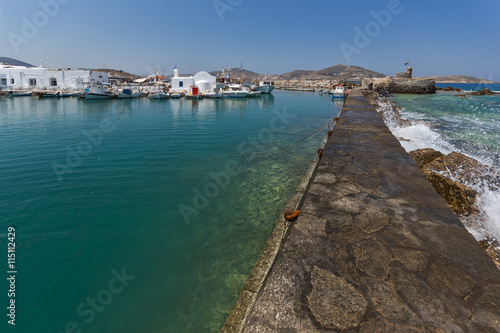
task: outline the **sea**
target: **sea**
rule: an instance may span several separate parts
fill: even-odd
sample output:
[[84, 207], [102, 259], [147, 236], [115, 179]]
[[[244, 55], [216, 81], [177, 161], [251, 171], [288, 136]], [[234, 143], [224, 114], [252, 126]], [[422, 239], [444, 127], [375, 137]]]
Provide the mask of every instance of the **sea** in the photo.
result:
[[[459, 152], [475, 159], [483, 164], [494, 168], [497, 172], [500, 171], [500, 95], [457, 97], [458, 92], [438, 92], [432, 95], [411, 95], [395, 94], [390, 98], [402, 108], [401, 115], [412, 122], [410, 126], [402, 126], [397, 123], [386, 119], [386, 123], [396, 137], [400, 139], [401, 145], [409, 152], [416, 149], [427, 148], [432, 148], [446, 154], [453, 152]], [[476, 179], [466, 185], [471, 187], [479, 193], [477, 205], [481, 213], [479, 217], [471, 216], [460, 217], [468, 229], [478, 240], [486, 238], [500, 240], [500, 194], [498, 190], [498, 185]], [[500, 92], [500, 84], [463, 84], [441, 83], [437, 87], [447, 87], [460, 88], [465, 91], [475, 91], [487, 88], [493, 91]]]
[[40, 99], [33, 97], [0, 98], [0, 252], [3, 270], [0, 284], [1, 332], [131, 332], [219, 332], [279, 217], [314, 158], [332, 119], [338, 116], [343, 103], [312, 93], [274, 90], [273, 94], [254, 99], [154, 100], [149, 99], [88, 101], [76, 98]]

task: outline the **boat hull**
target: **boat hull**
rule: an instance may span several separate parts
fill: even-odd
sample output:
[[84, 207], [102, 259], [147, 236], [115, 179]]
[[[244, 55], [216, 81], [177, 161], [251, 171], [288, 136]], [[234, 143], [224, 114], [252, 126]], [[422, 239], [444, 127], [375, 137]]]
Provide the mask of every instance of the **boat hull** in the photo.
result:
[[86, 92], [86, 99], [89, 100], [107, 99], [111, 99], [116, 97], [115, 96], [110, 94], [102, 94], [92, 93]]
[[254, 88], [255, 91], [259, 91], [263, 94], [270, 94], [274, 89], [274, 87], [270, 85], [264, 85], [262, 86], [258, 86], [254, 87]]
[[169, 97], [169, 95], [162, 93], [155, 93], [157, 94], [152, 94], [148, 96], [151, 99], [168, 99]]
[[223, 98], [246, 98], [248, 95], [248, 93], [244, 92], [223, 92], [222, 94]]

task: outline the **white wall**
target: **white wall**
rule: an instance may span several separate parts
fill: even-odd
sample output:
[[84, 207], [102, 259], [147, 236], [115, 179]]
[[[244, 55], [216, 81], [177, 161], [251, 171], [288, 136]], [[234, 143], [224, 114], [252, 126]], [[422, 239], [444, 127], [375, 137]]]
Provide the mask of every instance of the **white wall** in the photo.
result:
[[[195, 81], [194, 81], [193, 77], [173, 77], [171, 82], [172, 86], [173, 87], [169, 90], [175, 92], [191, 91], [190, 90], [192, 89], [190, 87], [195, 85]], [[182, 87], [181, 85], [182, 82]]]
[[[15, 66], [5, 66], [0, 68], [0, 84], [6, 81], [6, 85], [15, 88], [35, 88], [39, 89], [44, 88], [79, 88], [85, 82], [99, 81], [102, 83], [108, 83], [108, 74], [103, 72], [92, 72], [85, 70], [62, 70], [32, 67], [34, 68]], [[7, 79], [2, 81], [2, 78]]]

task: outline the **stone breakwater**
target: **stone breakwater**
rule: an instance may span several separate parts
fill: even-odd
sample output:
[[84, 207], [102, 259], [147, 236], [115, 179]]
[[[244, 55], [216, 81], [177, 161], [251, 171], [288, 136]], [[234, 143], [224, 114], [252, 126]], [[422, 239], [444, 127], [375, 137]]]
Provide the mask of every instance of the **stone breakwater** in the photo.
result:
[[435, 79], [419, 78], [387, 77], [385, 78], [377, 78], [373, 79], [367, 78], [363, 79], [362, 84], [362, 88], [371, 91], [385, 92], [391, 94], [395, 93], [410, 94], [433, 94], [437, 91]]
[[[223, 328], [222, 332], [325, 332], [329, 331], [360, 332], [494, 332], [498, 330], [500, 319], [500, 272], [451, 210], [446, 202], [433, 188], [417, 165], [405, 151], [384, 123], [382, 118], [356, 88], [348, 98], [337, 125], [328, 141], [302, 200], [301, 213], [280, 248], [265, 279], [253, 292], [255, 300], [238, 310], [246, 315], [230, 317]], [[242, 293], [239, 301], [249, 295]]]
[[[485, 216], [483, 212], [475, 205], [479, 194], [473, 189], [466, 185], [478, 182], [488, 185], [491, 190], [499, 191], [500, 187], [500, 172], [489, 166], [482, 164], [478, 161], [463, 154], [455, 152], [445, 155], [433, 149], [427, 148], [408, 152], [424, 173], [426, 178], [434, 188], [446, 201], [465, 226], [477, 230]], [[376, 91], [364, 91], [364, 95], [383, 117], [387, 121], [396, 123], [402, 127], [410, 126], [411, 122], [401, 116], [401, 108], [395, 102], [383, 97]], [[500, 269], [500, 245], [497, 239], [487, 237], [479, 242], [482, 247]]]

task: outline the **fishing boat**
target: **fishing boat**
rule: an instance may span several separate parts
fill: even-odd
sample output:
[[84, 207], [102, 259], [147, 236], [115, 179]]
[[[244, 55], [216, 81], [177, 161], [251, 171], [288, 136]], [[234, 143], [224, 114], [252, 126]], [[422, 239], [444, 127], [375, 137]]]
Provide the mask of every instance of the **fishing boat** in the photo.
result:
[[344, 86], [342, 85], [337, 85], [333, 91], [332, 92], [332, 98], [344, 98], [347, 96], [348, 92]]
[[171, 96], [167, 93], [162, 92], [158, 91], [157, 92], [153, 92], [149, 93], [148, 98], [153, 99], [169, 99], [170, 97]]
[[257, 86], [256, 84], [253, 88], [254, 91], [259, 91], [264, 94], [270, 94], [274, 89], [274, 82], [268, 81], [260, 81]]
[[37, 94], [38, 98], [56, 98], [60, 97], [61, 92], [57, 91], [48, 91], [44, 92], [38, 92]]
[[98, 83], [96, 84], [91, 84], [87, 91], [87, 89], [86, 88], [85, 95], [87, 100], [104, 99], [110, 99], [118, 97], [112, 93], [105, 84]]
[[28, 96], [32, 96], [32, 92], [30, 91], [8, 91], [6, 95], [8, 97], [17, 97]]
[[180, 98], [181, 96], [181, 94], [176, 92], [172, 93], [170, 95], [171, 98]]
[[222, 93], [217, 89], [215, 90], [214, 90], [203, 93], [203, 97], [206, 98], [222, 98]]
[[227, 84], [222, 90], [222, 97], [225, 98], [246, 98], [250, 92], [250, 88], [243, 86], [239, 84]]
[[118, 98], [122, 99], [133, 98], [137, 98], [142, 94], [138, 91], [133, 91], [133, 90], [129, 88], [125, 88], [118, 92]]

